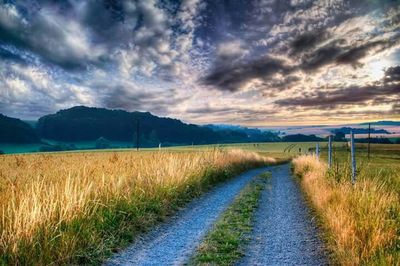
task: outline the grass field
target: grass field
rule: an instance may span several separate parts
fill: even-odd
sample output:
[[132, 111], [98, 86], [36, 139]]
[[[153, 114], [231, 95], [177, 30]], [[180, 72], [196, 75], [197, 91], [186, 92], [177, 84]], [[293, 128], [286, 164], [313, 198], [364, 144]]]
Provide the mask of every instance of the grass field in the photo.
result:
[[[247, 169], [269, 163], [276, 163], [304, 153], [310, 148], [315, 148], [315, 142], [303, 143], [266, 143], [172, 147], [159, 149], [144, 149], [138, 152], [130, 149], [60, 152], [0, 156], [0, 209], [2, 216], [0, 223], [0, 264], [71, 264], [76, 263], [97, 264], [116, 250], [127, 245], [137, 236], [168, 216], [190, 199], [200, 194], [214, 184]], [[327, 157], [326, 143], [321, 143], [321, 159], [318, 163], [310, 157], [301, 157], [295, 161], [295, 172], [303, 176], [302, 185], [320, 216], [328, 235], [328, 242], [336, 260], [343, 264], [360, 263], [392, 263], [399, 260], [399, 241], [400, 145], [371, 144], [371, 160], [366, 158], [366, 145], [357, 144], [357, 160], [359, 169], [357, 186], [352, 187], [350, 183], [349, 153], [345, 143], [334, 143], [334, 168], [328, 171], [325, 164]]]
[[265, 157], [253, 152], [239, 150], [207, 149], [195, 151], [187, 151], [97, 152], [50, 153], [18, 155], [0, 155], [0, 211], [2, 215], [0, 222], [0, 264], [13, 265], [82, 264], [98, 264], [115, 250], [128, 244], [134, 237], [165, 218], [186, 202], [214, 184], [250, 168], [279, 162], [274, 159]]
[[330, 170], [326, 165], [327, 157], [327, 149], [322, 149], [322, 158], [318, 161], [314, 156], [302, 156], [294, 160], [294, 172], [301, 177], [301, 183], [303, 188], [319, 216], [326, 233], [328, 247], [333, 254], [334, 263], [345, 265], [400, 265], [400, 145], [387, 145], [377, 144], [371, 145], [371, 155], [369, 160], [367, 154], [367, 145], [357, 143], [356, 147], [357, 173], [357, 180], [354, 186], [350, 182], [351, 178], [350, 157], [348, 148], [338, 146], [334, 147], [334, 163]]
[[[299, 148], [301, 148], [301, 152], [304, 153], [310, 148], [315, 148], [315, 142], [274, 142], [270, 143], [250, 143], [228, 144], [197, 145], [184, 146], [162, 147], [162, 151], [197, 151], [200, 149], [227, 148], [237, 148], [260, 152], [276, 153], [277, 155], [281, 154], [285, 151], [286, 154], [295, 154], [299, 153]], [[0, 150], [4, 151], [7, 154], [13, 154], [37, 152], [42, 144], [23, 144], [21, 145], [0, 143]], [[121, 149], [92, 150], [95, 146], [95, 141], [72, 143], [64, 142], [61, 144], [73, 144], [81, 150], [70, 151], [74, 152], [88, 151], [92, 152], [103, 152], [126, 151], [131, 151], [136, 149], [119, 148]], [[126, 142], [114, 142], [110, 143], [114, 146], [124, 147], [133, 145], [132, 143]], [[140, 151], [151, 151], [160, 150], [157, 146], [156, 148], [141, 148]], [[45, 141], [52, 144], [56, 144], [59, 143], [50, 140]], [[340, 147], [343, 143], [334, 144]]]
[[[44, 143], [22, 144], [0, 143], [0, 150], [7, 154], [30, 153], [39, 152], [40, 148], [45, 145]], [[46, 143], [53, 145], [61, 144], [64, 145], [75, 145], [76, 149], [83, 150], [88, 150], [96, 148], [96, 141], [91, 141], [69, 142], [62, 142], [50, 140], [42, 140]], [[109, 144], [113, 147], [131, 147], [133, 142], [112, 141]]]

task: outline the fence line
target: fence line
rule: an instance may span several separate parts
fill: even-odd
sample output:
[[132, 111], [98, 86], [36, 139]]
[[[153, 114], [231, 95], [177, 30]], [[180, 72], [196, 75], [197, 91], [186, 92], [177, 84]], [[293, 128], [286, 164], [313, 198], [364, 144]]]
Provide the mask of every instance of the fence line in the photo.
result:
[[[352, 130], [350, 133], [350, 139], [351, 159], [351, 180], [352, 184], [355, 184], [356, 180], [357, 171], [356, 158], [356, 151], [354, 133]], [[332, 154], [333, 148], [332, 150], [333, 142], [333, 136], [329, 134], [328, 139], [328, 166], [330, 170], [332, 167], [333, 158]], [[316, 143], [316, 150], [315, 154], [317, 159], [319, 160], [320, 154], [320, 150], [319, 143]]]

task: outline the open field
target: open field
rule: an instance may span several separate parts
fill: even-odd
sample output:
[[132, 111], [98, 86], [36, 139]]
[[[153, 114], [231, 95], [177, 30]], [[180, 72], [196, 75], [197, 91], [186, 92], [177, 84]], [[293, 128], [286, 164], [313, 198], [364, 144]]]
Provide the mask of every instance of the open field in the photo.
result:
[[[199, 149], [226, 148], [237, 148], [260, 152], [266, 152], [280, 154], [284, 152], [287, 153], [295, 154], [299, 153], [299, 147], [304, 154], [309, 148], [315, 148], [315, 142], [270, 142], [268, 143], [247, 143], [225, 144], [198, 145], [162, 147], [161, 150], [174, 151], [198, 151]], [[0, 144], [0, 150], [4, 151], [7, 154], [28, 153], [37, 152], [42, 144], [23, 144], [19, 145], [11, 144]], [[95, 141], [90, 141], [84, 142], [73, 143], [63, 142], [61, 143], [70, 145], [73, 144], [80, 150], [68, 151], [71, 152], [80, 152], [84, 151], [97, 152], [131, 151], [137, 149], [128, 148], [93, 150], [95, 146]], [[112, 142], [112, 146], [125, 147], [132, 146], [132, 143], [126, 142]], [[151, 151], [160, 150], [157, 146], [156, 148], [141, 148], [140, 151]], [[59, 143], [49, 140], [46, 141], [53, 144]], [[336, 143], [337, 146], [342, 146], [344, 143]]]
[[[368, 159], [367, 148], [367, 144], [356, 144], [356, 156], [358, 176], [358, 180], [368, 180], [375, 179], [388, 189], [396, 191], [400, 195], [400, 144], [371, 144], [370, 149], [370, 159]], [[336, 178], [346, 178], [349, 180], [351, 170], [350, 161], [350, 152], [349, 148], [342, 146], [336, 146], [333, 150], [333, 167], [330, 175], [336, 175]], [[321, 157], [323, 161], [327, 162], [327, 148], [323, 144], [321, 152]]]
[[[41, 143], [27, 144], [0, 143], [0, 150], [7, 154], [30, 153], [39, 152], [40, 148], [46, 145]], [[47, 143], [53, 145], [61, 144], [64, 145], [74, 145], [77, 150], [88, 150], [96, 148], [96, 141], [92, 141], [70, 142], [62, 142], [50, 140], [43, 140]], [[120, 148], [132, 147], [132, 142], [112, 141], [111, 143], [112, 147], [122, 147]]]
[[0, 211], [2, 215], [0, 222], [0, 264], [34, 264], [43, 265], [51, 263], [61, 264], [82, 263], [98, 263], [108, 256], [117, 248], [125, 246], [138, 234], [168, 216], [180, 206], [215, 183], [221, 181], [249, 168], [278, 162], [274, 159], [265, 157], [256, 153], [233, 150], [208, 150], [171, 152], [103, 152], [30, 154], [22, 155], [0, 155]]
[[398, 265], [400, 261], [400, 145], [387, 145], [377, 144], [371, 145], [371, 159], [367, 158], [367, 146], [358, 144], [356, 148], [357, 172], [357, 183], [353, 186], [350, 181], [351, 168], [349, 162], [350, 157], [348, 149], [338, 147], [334, 148], [334, 161], [332, 169], [328, 169], [326, 164], [327, 152], [323, 149], [321, 160], [317, 160], [312, 156], [302, 156], [294, 160], [294, 172], [301, 177], [301, 183], [304, 190], [320, 217], [320, 221], [325, 229], [328, 247], [332, 251], [334, 262], [345, 265]]
[[[115, 251], [127, 245], [137, 236], [168, 216], [192, 198], [200, 194], [214, 184], [250, 168], [267, 164], [274, 164], [299, 154], [299, 148], [304, 152], [316, 146], [314, 142], [301, 143], [268, 143], [191, 146], [156, 149], [144, 149], [138, 152], [131, 149], [62, 152], [12, 155], [0, 155], [0, 209], [2, 216], [0, 223], [0, 264], [45, 264], [98, 263]], [[399, 216], [400, 172], [400, 145], [371, 144], [371, 161], [366, 158], [366, 144], [357, 144], [357, 160], [359, 164], [358, 183], [354, 189], [349, 182], [349, 153], [345, 143], [334, 143], [334, 168], [328, 172], [324, 163], [327, 157], [326, 143], [321, 143], [321, 161], [316, 163], [311, 157], [301, 157], [295, 161], [295, 172], [303, 176], [302, 186], [321, 217], [327, 232], [329, 246], [335, 255], [335, 259], [345, 264], [352, 262], [382, 262], [391, 263], [398, 260], [400, 220]]]

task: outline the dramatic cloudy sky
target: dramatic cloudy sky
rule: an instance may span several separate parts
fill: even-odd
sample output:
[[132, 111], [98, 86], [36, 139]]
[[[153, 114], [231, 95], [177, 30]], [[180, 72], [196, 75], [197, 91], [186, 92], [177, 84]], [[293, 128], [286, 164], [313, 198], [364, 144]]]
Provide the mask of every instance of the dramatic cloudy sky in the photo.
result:
[[149, 111], [157, 115], [174, 117], [192, 123], [226, 123], [256, 126], [299, 124], [325, 124], [384, 119], [400, 119], [400, 0], [260, 0], [256, 1], [188, 0], [177, 1], [159, 0], [117, 1], [81, 0], [14, 1], [0, 0], [0, 113], [25, 119], [34, 119], [46, 114], [77, 105], [93, 106], [129, 110]]

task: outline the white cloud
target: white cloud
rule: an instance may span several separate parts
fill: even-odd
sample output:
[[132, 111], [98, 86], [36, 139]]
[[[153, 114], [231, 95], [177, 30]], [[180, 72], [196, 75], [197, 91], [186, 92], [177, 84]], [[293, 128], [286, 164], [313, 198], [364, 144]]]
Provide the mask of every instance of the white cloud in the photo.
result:
[[218, 45], [216, 54], [220, 57], [227, 58], [240, 58], [248, 54], [248, 50], [245, 48], [245, 44], [243, 41], [239, 40], [235, 40], [233, 41], [229, 41], [223, 42]]
[[[26, 2], [0, 5], [0, 57], [5, 57], [0, 63], [0, 111], [17, 117], [38, 116], [78, 104], [146, 111], [183, 119], [190, 122], [226, 122], [250, 124], [289, 121], [294, 112], [275, 107], [272, 102], [290, 97], [300, 97], [321, 91], [326, 92], [334, 88], [368, 84], [381, 77], [383, 68], [398, 64], [394, 53], [400, 51], [400, 44], [378, 45], [360, 52], [353, 65], [349, 63], [337, 65], [334, 57], [307, 73], [300, 66], [308, 56], [318, 58], [318, 49], [327, 47], [335, 41], [340, 53], [373, 41], [398, 39], [396, 19], [400, 10], [391, 9], [362, 12], [360, 6], [353, 8], [349, 1], [339, 0], [293, 0], [289, 1], [265, 0], [246, 2], [246, 10], [233, 10], [239, 1], [206, 2], [201, 0], [165, 1], [149, 0], [145, 1], [117, 1], [115, 5], [105, 6], [102, 1], [67, 1], [64, 5]], [[249, 79], [241, 82], [242, 76], [233, 74], [229, 77], [242, 90], [218, 91], [199, 83], [200, 78], [221, 66], [238, 66], [242, 73], [248, 73]], [[306, 52], [302, 51], [296, 55], [291, 54], [291, 44], [297, 37], [320, 30], [325, 34]], [[276, 59], [275, 65], [255, 64], [257, 60], [264, 57]], [[371, 110], [389, 110], [393, 102], [372, 106]], [[296, 110], [296, 118], [313, 114], [311, 110]], [[358, 106], [353, 106], [348, 110], [356, 110]], [[281, 70], [274, 74], [274, 67]], [[234, 67], [225, 69], [239, 70]], [[371, 74], [377, 78], [371, 80]]]

